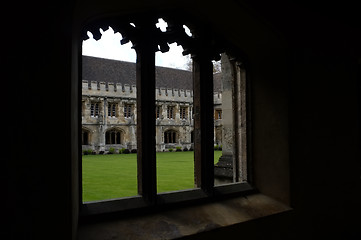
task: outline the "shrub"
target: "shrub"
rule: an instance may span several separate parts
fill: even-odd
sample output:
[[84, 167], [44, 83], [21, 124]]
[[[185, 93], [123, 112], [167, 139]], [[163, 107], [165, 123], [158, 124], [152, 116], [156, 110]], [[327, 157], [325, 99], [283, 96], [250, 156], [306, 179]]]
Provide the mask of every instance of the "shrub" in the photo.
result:
[[132, 148], [131, 153], [137, 153], [137, 149], [133, 149]]
[[108, 154], [114, 154], [115, 153], [115, 149], [113, 148], [109, 148], [109, 150]]
[[100, 152], [97, 154], [102, 155], [104, 154], [104, 151], [98, 151]]
[[124, 149], [123, 154], [129, 154], [130, 152], [130, 150], [128, 149]]
[[83, 150], [83, 155], [88, 155], [88, 150]]
[[168, 149], [169, 152], [173, 152], [173, 149], [171, 148]]
[[125, 148], [121, 148], [120, 150], [119, 148], [119, 154], [122, 154], [124, 152]]
[[219, 150], [219, 148], [218, 144], [214, 146], [214, 150]]
[[176, 152], [178, 152], [182, 151], [182, 148], [180, 147], [176, 147]]
[[220, 145], [218, 149], [218, 150], [222, 150], [222, 145]]
[[194, 151], [194, 150], [191, 146], [189, 150], [190, 151]]
[[188, 151], [188, 148], [186, 147], [182, 150], [184, 151]]

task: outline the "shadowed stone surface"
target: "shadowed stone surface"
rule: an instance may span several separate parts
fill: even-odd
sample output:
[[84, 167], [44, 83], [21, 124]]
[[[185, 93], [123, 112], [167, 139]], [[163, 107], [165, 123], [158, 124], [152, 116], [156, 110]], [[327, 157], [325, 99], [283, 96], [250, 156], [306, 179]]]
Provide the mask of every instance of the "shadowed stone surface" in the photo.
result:
[[160, 239], [172, 239], [212, 230], [217, 228], [224, 227], [261, 217], [290, 210], [289, 207], [266, 196], [259, 194], [255, 194], [247, 197], [242, 197], [225, 200], [220, 202], [182, 208], [177, 210], [171, 210], [151, 215], [136, 217], [129, 219], [116, 220], [112, 221], [87, 224], [80, 227], [79, 236], [79, 240], [90, 240], [101, 239], [106, 240], [110, 239], [114, 240], [127, 239], [151, 240]]

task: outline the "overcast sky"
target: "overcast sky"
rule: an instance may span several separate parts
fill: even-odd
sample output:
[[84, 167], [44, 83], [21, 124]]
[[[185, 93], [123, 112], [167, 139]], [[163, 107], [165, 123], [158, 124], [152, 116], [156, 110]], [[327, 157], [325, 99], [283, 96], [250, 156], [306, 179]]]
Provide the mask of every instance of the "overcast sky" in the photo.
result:
[[[112, 59], [125, 61], [136, 62], [136, 54], [134, 49], [131, 49], [132, 44], [129, 42], [121, 46], [120, 41], [122, 38], [121, 34], [119, 33], [114, 34], [114, 30], [110, 28], [104, 32], [100, 29], [102, 36], [100, 40], [96, 41], [90, 32], [88, 32], [89, 39], [83, 42], [83, 48], [82, 46], [83, 55]], [[166, 53], [156, 52], [156, 65], [161, 66], [182, 69], [186, 69], [187, 58], [182, 55], [183, 48], [175, 43], [170, 45], [170, 50]], [[161, 19], [157, 25], [164, 32], [167, 24], [163, 21]], [[189, 29], [186, 29], [187, 33], [190, 34]]]

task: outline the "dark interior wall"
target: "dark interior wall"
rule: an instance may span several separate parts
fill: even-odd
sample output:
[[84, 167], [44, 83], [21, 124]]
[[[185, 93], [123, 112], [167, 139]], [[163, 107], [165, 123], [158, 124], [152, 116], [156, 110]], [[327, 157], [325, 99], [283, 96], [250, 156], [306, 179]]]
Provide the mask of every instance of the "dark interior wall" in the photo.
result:
[[2, 215], [5, 223], [5, 230], [4, 235], [6, 239], [70, 239], [71, 228], [70, 173], [70, 92], [71, 70], [71, 29], [73, 6], [68, 2], [63, 1], [51, 2], [9, 2], [1, 17], [3, 25], [2, 52], [2, 71], [6, 76], [2, 80], [5, 85], [2, 92], [5, 109], [2, 119], [6, 124], [1, 131], [6, 133], [3, 139], [7, 139], [3, 149], [5, 156], [1, 158], [4, 165], [2, 177], [5, 187], [1, 194], [1, 199], [6, 201], [2, 206], [5, 211]]
[[[292, 212], [268, 217], [194, 236], [194, 239], [217, 239], [234, 234], [252, 239], [262, 239], [276, 237], [280, 239], [311, 238], [330, 236], [345, 236], [351, 238], [360, 233], [360, 207], [359, 104], [359, 80], [357, 60], [361, 58], [360, 43], [360, 26], [355, 24], [352, 17], [340, 18], [305, 3], [301, 5], [287, 5], [286, 11], [282, 2], [257, 4], [246, 1], [229, 1], [212, 4], [202, 1], [194, 1], [171, 3], [167, 1], [133, 1], [129, 3], [107, 0], [100, 3], [95, 1], [72, 2], [54, 1], [47, 3], [7, 4], [6, 14], [2, 15], [5, 37], [2, 61], [6, 78], [4, 87], [5, 99], [4, 121], [6, 142], [3, 159], [5, 170], [2, 176], [5, 186], [3, 196], [7, 232], [14, 239], [71, 239], [76, 230], [77, 217], [76, 196], [71, 191], [76, 192], [76, 176], [72, 172], [76, 167], [76, 150], [71, 148], [72, 141], [76, 141], [76, 106], [72, 104], [76, 91], [76, 60], [78, 51], [77, 32], [82, 22], [98, 13], [111, 13], [117, 8], [124, 12], [156, 6], [188, 6], [203, 19], [210, 22], [243, 50], [249, 58], [249, 75], [252, 82], [253, 151], [256, 176], [255, 185], [264, 193], [284, 202], [288, 202], [295, 208]], [[253, 37], [244, 37], [241, 32], [251, 34]], [[348, 15], [344, 10], [339, 14]]]
[[357, 82], [353, 74], [355, 70], [355, 61], [346, 60], [344, 56], [338, 56], [336, 59], [328, 53], [320, 53], [313, 49], [303, 49], [295, 51], [294, 75], [293, 80], [290, 84], [292, 107], [290, 112], [291, 122], [291, 147], [293, 202], [296, 212], [309, 221], [303, 221], [316, 233], [321, 237], [323, 233], [333, 234], [342, 232], [347, 235], [358, 228], [360, 217], [360, 183], [359, 138], [357, 94], [358, 95]]

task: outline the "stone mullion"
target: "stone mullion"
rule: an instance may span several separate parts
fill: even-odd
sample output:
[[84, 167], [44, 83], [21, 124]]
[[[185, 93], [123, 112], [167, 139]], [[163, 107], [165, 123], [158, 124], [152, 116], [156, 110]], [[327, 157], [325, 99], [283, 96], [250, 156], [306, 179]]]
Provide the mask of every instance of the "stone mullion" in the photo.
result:
[[213, 66], [210, 58], [204, 55], [200, 54], [193, 58], [193, 74], [194, 88], [193, 86], [194, 96], [193, 104], [194, 110], [194, 138], [195, 170], [195, 181], [196, 187], [200, 187], [208, 194], [212, 194], [213, 188], [214, 176], [213, 167], [214, 163], [213, 140], [213, 130], [209, 130], [213, 128]]
[[137, 53], [136, 70], [137, 98], [137, 148], [138, 188], [138, 192], [148, 204], [155, 204], [157, 191], [156, 172], [156, 135], [155, 104], [155, 52], [154, 31], [155, 25], [150, 22], [145, 23], [141, 23], [139, 29], [141, 29], [134, 45]]

